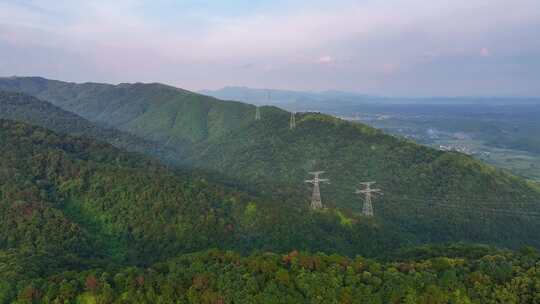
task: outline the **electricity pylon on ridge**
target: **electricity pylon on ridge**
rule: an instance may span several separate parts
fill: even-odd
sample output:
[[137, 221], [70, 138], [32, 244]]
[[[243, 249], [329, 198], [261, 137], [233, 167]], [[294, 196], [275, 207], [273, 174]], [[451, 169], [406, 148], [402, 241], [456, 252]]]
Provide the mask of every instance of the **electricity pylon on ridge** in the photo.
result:
[[381, 189], [375, 189], [371, 188], [372, 185], [376, 183], [377, 182], [362, 182], [364, 183], [360, 183], [360, 184], [365, 186], [365, 189], [360, 190], [356, 190], [355, 194], [364, 194], [365, 196], [365, 200], [363, 206], [362, 213], [364, 216], [368, 216], [370, 217], [374, 216], [372, 200], [372, 195], [375, 194], [380, 194], [382, 195]]
[[271, 95], [271, 91], [269, 90], [267, 90], [267, 97], [266, 95], [267, 99], [266, 97], [267, 101], [267, 104], [270, 105], [270, 100], [272, 99]]
[[295, 128], [296, 126], [295, 112], [291, 112], [290, 121], [290, 128], [291, 130]]
[[255, 119], [256, 120], [260, 120], [261, 118], [260, 110], [258, 106], [256, 106]]
[[306, 183], [310, 183], [313, 184], [313, 189], [311, 203], [311, 208], [315, 210], [323, 208], [323, 206], [320, 191], [320, 183], [325, 183], [329, 184], [329, 179], [320, 179], [322, 178], [318, 177], [326, 171], [318, 171], [314, 172], [308, 172], [314, 176], [312, 180], [305, 180]]

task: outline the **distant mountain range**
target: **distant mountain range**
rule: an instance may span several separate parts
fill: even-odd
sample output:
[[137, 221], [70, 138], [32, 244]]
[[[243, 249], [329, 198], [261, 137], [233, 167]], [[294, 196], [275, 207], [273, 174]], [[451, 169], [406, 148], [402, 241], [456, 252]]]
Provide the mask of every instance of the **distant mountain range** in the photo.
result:
[[281, 106], [293, 110], [305, 111], [308, 110], [318, 110], [335, 111], [347, 107], [371, 105], [400, 104], [480, 104], [489, 105], [522, 104], [540, 104], [540, 97], [420, 97], [416, 98], [412, 97], [390, 97], [367, 95], [349, 92], [337, 91], [309, 92], [284, 90], [266, 89], [257, 89], [245, 87], [226, 87], [216, 90], [201, 90], [199, 93], [221, 99], [239, 101], [261, 105], [272, 105]]
[[312, 102], [321, 101], [333, 100], [348, 101], [359, 100], [376, 101], [382, 99], [381, 97], [338, 91], [308, 92], [287, 90], [265, 89], [259, 89], [244, 87], [225, 87], [218, 90], [201, 90], [199, 93], [225, 100], [233, 100], [256, 104], [262, 104], [266, 105], [277, 104], [286, 104], [290, 103], [312, 101]]

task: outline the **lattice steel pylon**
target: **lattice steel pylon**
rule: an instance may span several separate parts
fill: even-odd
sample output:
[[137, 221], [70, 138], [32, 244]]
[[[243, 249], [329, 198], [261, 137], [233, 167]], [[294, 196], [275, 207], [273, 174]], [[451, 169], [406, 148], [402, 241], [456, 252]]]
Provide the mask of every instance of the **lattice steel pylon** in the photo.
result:
[[326, 171], [318, 171], [314, 172], [309, 173], [315, 176], [312, 180], [305, 180], [306, 183], [310, 183], [313, 184], [313, 189], [311, 203], [311, 208], [315, 210], [323, 208], [323, 206], [320, 191], [320, 183], [329, 183], [329, 179], [321, 179], [318, 177]]
[[256, 120], [260, 120], [261, 118], [260, 110], [258, 106], [256, 106], [255, 119]]
[[369, 216], [370, 217], [374, 216], [373, 206], [372, 201], [372, 194], [380, 194], [382, 195], [381, 189], [372, 189], [371, 186], [377, 182], [362, 182], [364, 183], [360, 183], [360, 184], [365, 186], [365, 189], [361, 190], [356, 190], [355, 194], [363, 194], [365, 195], [365, 199], [362, 210], [362, 214], [365, 216]]
[[291, 112], [290, 121], [290, 128], [291, 130], [295, 128], [296, 127], [295, 112]]

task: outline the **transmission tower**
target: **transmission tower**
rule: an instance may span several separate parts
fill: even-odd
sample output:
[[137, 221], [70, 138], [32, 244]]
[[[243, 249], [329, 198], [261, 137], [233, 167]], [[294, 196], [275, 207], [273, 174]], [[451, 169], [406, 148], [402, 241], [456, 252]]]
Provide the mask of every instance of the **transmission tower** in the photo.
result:
[[360, 184], [365, 186], [365, 189], [361, 190], [356, 190], [355, 194], [364, 194], [365, 196], [365, 200], [363, 206], [362, 213], [364, 216], [368, 216], [370, 217], [374, 216], [372, 201], [372, 195], [375, 194], [380, 194], [382, 195], [381, 189], [375, 189], [371, 188], [371, 185], [375, 184], [377, 182], [362, 182], [364, 183], [360, 183]]
[[295, 128], [296, 127], [295, 112], [291, 112], [290, 121], [290, 128], [291, 130]]
[[329, 183], [329, 179], [320, 179], [319, 176], [325, 172], [323, 171], [319, 171], [315, 172], [310, 172], [310, 174], [314, 175], [313, 179], [311, 180], [307, 180], [304, 182], [313, 184], [313, 190], [311, 202], [311, 208], [315, 210], [323, 208], [320, 191], [320, 183]]
[[256, 120], [260, 120], [261, 118], [260, 110], [258, 106], [256, 106], [255, 119]]

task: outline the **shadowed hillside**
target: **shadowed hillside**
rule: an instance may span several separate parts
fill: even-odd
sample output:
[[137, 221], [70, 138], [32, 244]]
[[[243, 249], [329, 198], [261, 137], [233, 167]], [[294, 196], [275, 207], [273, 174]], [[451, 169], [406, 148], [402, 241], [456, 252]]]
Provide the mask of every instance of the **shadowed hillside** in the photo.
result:
[[99, 126], [71, 112], [66, 111], [45, 101], [40, 100], [27, 94], [0, 91], [0, 119], [7, 119], [20, 121], [39, 126], [58, 132], [88, 137], [107, 142], [117, 147], [131, 151], [144, 153], [156, 156], [166, 161], [172, 161], [177, 159], [181, 154], [180, 149], [167, 148], [160, 144], [140, 138], [129, 133], [112, 128]]

